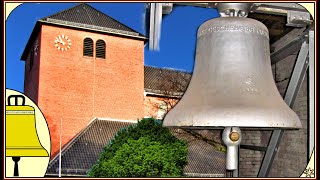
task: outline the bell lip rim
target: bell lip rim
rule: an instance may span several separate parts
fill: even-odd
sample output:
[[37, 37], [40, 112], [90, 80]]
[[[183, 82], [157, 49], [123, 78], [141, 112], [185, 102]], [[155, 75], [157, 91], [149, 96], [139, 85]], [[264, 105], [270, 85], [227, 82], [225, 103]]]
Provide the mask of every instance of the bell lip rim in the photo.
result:
[[26, 155], [7, 155], [4, 157], [49, 157], [50, 155], [47, 151], [46, 152], [42, 152], [42, 153], [46, 153], [47, 154], [35, 155], [30, 154]]
[[[50, 155], [50, 154], [47, 149], [45, 149], [41, 144], [39, 147], [35, 148], [14, 148], [10, 146], [6, 146], [6, 150], [5, 157], [49, 157]], [[27, 151], [28, 153], [23, 154], [23, 151]], [[15, 153], [15, 155], [12, 155], [12, 153]], [[39, 153], [35, 155], [34, 155], [35, 153]], [[32, 151], [30, 154], [30, 150]], [[21, 155], [18, 154], [21, 153]]]
[[7, 157], [49, 157], [49, 155], [42, 155], [44, 156], [40, 155], [35, 155], [37, 156], [32, 155], [28, 156], [28, 155], [17, 156], [13, 156], [9, 155], [10, 156], [4, 156]]

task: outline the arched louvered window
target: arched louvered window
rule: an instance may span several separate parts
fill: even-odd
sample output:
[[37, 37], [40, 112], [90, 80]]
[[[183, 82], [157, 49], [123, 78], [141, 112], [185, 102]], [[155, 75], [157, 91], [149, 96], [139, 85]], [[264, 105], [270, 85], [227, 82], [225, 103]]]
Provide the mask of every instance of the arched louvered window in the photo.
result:
[[89, 38], [85, 38], [84, 40], [83, 49], [83, 56], [86, 56], [93, 57], [93, 40]]
[[101, 58], [105, 59], [106, 55], [106, 43], [102, 40], [98, 40], [96, 43], [96, 58]]

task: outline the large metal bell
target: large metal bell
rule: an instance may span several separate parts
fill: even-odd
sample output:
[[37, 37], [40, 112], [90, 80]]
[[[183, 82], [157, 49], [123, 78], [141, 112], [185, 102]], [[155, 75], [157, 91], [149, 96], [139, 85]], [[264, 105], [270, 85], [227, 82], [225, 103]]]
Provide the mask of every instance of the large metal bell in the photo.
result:
[[240, 17], [223, 17], [210, 20], [201, 25], [198, 30], [196, 56], [195, 65], [192, 78], [188, 88], [184, 95], [177, 105], [167, 114], [162, 125], [172, 127], [182, 127], [203, 129], [225, 127], [230, 126], [244, 128], [279, 128], [294, 129], [301, 128], [301, 123], [298, 117], [287, 105], [283, 100], [277, 89], [272, 75], [269, 45], [269, 40], [268, 29], [261, 23], [252, 19]]

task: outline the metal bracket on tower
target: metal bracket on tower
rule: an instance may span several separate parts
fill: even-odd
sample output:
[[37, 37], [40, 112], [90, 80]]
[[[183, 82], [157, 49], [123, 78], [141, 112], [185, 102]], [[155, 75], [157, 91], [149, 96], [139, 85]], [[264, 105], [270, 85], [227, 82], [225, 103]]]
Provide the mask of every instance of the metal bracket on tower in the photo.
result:
[[251, 11], [259, 13], [271, 14], [278, 15], [287, 16], [288, 11], [303, 12], [308, 12], [304, 7], [296, 3], [267, 3], [263, 2], [261, 3], [253, 3], [253, 6], [251, 7]]
[[305, 27], [307, 25], [311, 25], [313, 21], [310, 18], [310, 13], [306, 12], [293, 11], [291, 10], [287, 12], [287, 26], [300, 27]]
[[[292, 108], [298, 93], [303, 80], [309, 63], [308, 60], [309, 46], [306, 41], [305, 43], [304, 41], [301, 48], [292, 74], [290, 80], [284, 99], [284, 100], [288, 105], [288, 106]], [[267, 177], [270, 171], [272, 163], [277, 152], [278, 152], [281, 139], [284, 132], [284, 130], [274, 130], [272, 134], [263, 160], [258, 174], [258, 177]]]

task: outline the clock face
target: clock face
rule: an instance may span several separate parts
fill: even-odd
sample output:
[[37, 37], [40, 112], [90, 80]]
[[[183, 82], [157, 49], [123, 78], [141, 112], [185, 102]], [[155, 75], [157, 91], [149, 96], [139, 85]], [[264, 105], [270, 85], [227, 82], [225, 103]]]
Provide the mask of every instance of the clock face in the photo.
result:
[[59, 50], [64, 51], [68, 51], [66, 50], [70, 49], [71, 45], [71, 40], [66, 35], [62, 34], [63, 35], [58, 35], [55, 39], [54, 41], [55, 45], [55, 47]]

